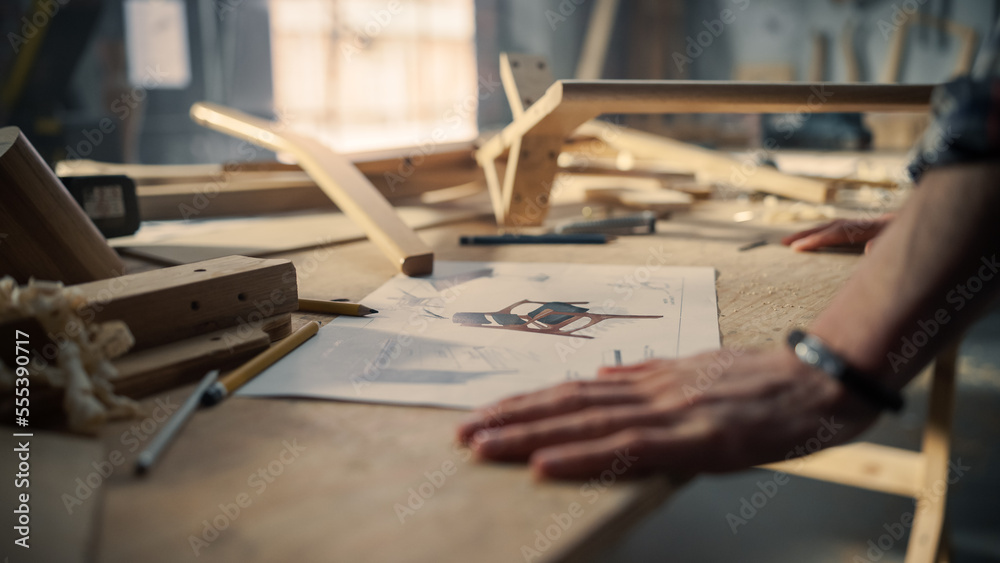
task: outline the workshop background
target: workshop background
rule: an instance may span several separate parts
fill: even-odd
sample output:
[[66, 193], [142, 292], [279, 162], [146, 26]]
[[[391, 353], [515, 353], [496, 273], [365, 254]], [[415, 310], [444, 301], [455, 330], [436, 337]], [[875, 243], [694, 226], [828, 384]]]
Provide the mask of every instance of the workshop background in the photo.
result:
[[[593, 3], [580, 0], [435, 0], [403, 2], [398, 15], [388, 2], [357, 0], [164, 0], [154, 9], [144, 0], [4, 0], [0, 6], [0, 30], [9, 48], [0, 48], [0, 118], [5, 125], [19, 125], [50, 164], [66, 157], [145, 164], [207, 163], [246, 159], [244, 143], [194, 124], [187, 114], [193, 102], [208, 100], [266, 117], [279, 117], [347, 152], [420, 144], [433, 129], [444, 127], [449, 140], [464, 140], [508, 124], [511, 115], [499, 81], [498, 55], [502, 50], [547, 56], [555, 78], [573, 78]], [[963, 33], [973, 30], [981, 43], [1000, 14], [1000, 2], [976, 0], [714, 0], [621, 1], [601, 78], [800, 80], [935, 83], [951, 77], [963, 52]], [[744, 525], [734, 530], [725, 516], [736, 513], [769, 474], [756, 470], [735, 475], [699, 477], [600, 558], [609, 561], [836, 561], [861, 552], [912, 507], [911, 500], [795, 477]], [[953, 458], [969, 467], [949, 491], [948, 517], [955, 562], [1000, 561], [1000, 484], [996, 478], [1000, 461], [1000, 315], [995, 312], [971, 330], [962, 347]], [[772, 122], [770, 116], [628, 116], [627, 124], [714, 148], [758, 146]], [[871, 146], [871, 126], [854, 115], [817, 115], [788, 142], [787, 147], [865, 149]], [[885, 417], [867, 439], [901, 447], [917, 448], [923, 421], [920, 409], [901, 418]], [[896, 76], [886, 75], [894, 33], [901, 23], [916, 16], [938, 24], [913, 26], [902, 45]], [[907, 388], [907, 401], [925, 405], [928, 386], [923, 379]], [[164, 20], [136, 28], [137, 13], [157, 9]], [[901, 562], [906, 543], [897, 541], [880, 560]], [[735, 19], [715, 34], [723, 10], [731, 10]]]

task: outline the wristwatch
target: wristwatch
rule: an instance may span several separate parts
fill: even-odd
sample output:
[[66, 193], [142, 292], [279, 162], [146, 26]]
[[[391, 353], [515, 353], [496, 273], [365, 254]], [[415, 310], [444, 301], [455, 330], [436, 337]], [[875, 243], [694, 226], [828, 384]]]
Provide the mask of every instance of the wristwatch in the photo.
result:
[[848, 389], [878, 408], [897, 412], [903, 408], [904, 401], [900, 393], [881, 384], [874, 376], [852, 367], [846, 361], [833, 351], [819, 338], [796, 328], [788, 334], [788, 343], [801, 362], [823, 371], [838, 381]]

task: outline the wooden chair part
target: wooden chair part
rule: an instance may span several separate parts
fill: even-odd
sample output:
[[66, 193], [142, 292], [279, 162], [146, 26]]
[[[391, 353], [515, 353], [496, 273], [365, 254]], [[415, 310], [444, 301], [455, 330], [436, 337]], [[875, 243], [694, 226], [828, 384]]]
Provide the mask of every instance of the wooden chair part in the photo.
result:
[[26, 283], [30, 277], [73, 284], [105, 279], [121, 275], [124, 268], [120, 259], [72, 196], [17, 127], [0, 128], [0, 231], [0, 275], [12, 275], [18, 283]]
[[930, 563], [947, 560], [947, 541], [945, 528], [945, 512], [949, 474], [950, 437], [953, 420], [958, 344], [940, 354], [934, 364], [928, 414], [923, 436], [922, 448], [919, 452], [863, 442], [830, 448], [800, 459], [768, 464], [760, 467], [767, 469], [887, 493], [918, 499], [920, 503], [914, 513], [905, 563]]
[[[571, 133], [590, 119], [606, 113], [730, 113], [920, 111], [928, 106], [932, 85], [817, 84], [805, 83], [743, 83], [707, 81], [571, 80], [558, 81], [509, 125], [477, 151], [477, 160], [484, 169], [500, 227], [539, 226], [547, 213], [549, 196], [557, 168], [557, 158], [564, 142]], [[496, 160], [508, 153], [505, 171], [501, 179]]]
[[229, 108], [205, 102], [193, 104], [190, 113], [194, 121], [209, 128], [232, 135], [277, 152], [286, 152], [294, 155], [299, 164], [316, 182], [341, 210], [361, 227], [370, 239], [404, 274], [415, 276], [431, 274], [433, 267], [433, 253], [414, 231], [401, 220], [387, 201], [351, 162], [314, 139], [289, 131], [286, 125], [269, 122]]

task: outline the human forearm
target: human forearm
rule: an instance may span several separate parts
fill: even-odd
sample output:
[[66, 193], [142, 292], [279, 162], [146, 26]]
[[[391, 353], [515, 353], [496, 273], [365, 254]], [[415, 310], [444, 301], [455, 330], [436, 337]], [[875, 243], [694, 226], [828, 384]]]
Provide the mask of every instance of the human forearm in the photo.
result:
[[940, 168], [927, 173], [917, 191], [830, 305], [812, 325], [811, 330], [858, 368], [881, 375], [890, 386], [900, 387], [912, 378], [949, 339], [964, 329], [989, 302], [1000, 286], [1000, 265], [996, 261], [1000, 245], [1000, 189], [996, 184], [1000, 173], [1000, 165], [975, 164]]

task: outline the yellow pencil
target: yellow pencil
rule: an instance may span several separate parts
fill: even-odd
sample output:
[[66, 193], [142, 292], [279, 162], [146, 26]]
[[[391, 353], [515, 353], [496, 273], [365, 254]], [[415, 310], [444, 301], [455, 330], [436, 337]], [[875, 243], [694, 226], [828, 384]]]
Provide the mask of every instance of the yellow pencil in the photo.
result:
[[353, 316], [363, 316], [374, 313], [378, 313], [378, 311], [359, 304], [343, 302], [337, 302], [308, 299], [299, 299], [299, 311], [313, 312]]
[[317, 333], [320, 325], [315, 321], [311, 321], [290, 335], [224, 376], [213, 384], [202, 396], [202, 404], [211, 406], [218, 403], [255, 376]]

